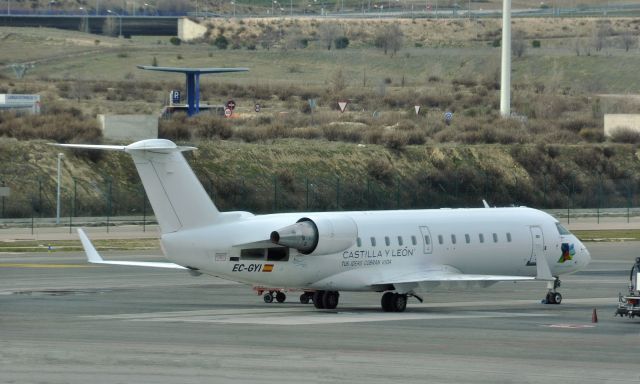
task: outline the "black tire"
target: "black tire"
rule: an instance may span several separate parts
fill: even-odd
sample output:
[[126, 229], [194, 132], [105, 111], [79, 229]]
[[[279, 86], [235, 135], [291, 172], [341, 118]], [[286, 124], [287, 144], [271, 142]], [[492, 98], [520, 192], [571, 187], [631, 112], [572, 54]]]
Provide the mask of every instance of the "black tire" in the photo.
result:
[[282, 292], [277, 292], [275, 296], [276, 300], [278, 303], [282, 303], [285, 302], [286, 298], [286, 294]]
[[265, 303], [272, 303], [274, 298], [272, 297], [274, 296], [270, 293], [268, 292], [264, 294], [263, 299]]
[[320, 309], [324, 309], [324, 305], [323, 300], [325, 291], [315, 291], [313, 295], [313, 301], [315, 308]]
[[323, 297], [323, 307], [326, 309], [334, 309], [338, 306], [339, 300], [339, 293], [336, 291], [326, 291]]
[[394, 310], [393, 307], [393, 301], [394, 293], [392, 292], [386, 292], [382, 295], [381, 302], [381, 306], [384, 312], [390, 312]]
[[393, 298], [393, 308], [395, 312], [404, 312], [406, 308], [407, 304], [407, 295], [403, 294], [395, 294]]
[[300, 299], [299, 299], [301, 304], [308, 304], [310, 301], [310, 295], [306, 293], [304, 293], [300, 295]]
[[548, 292], [546, 296], [546, 304], [555, 304], [554, 297], [552, 292]]
[[558, 292], [556, 292], [552, 294], [553, 302], [555, 304], [561, 304], [562, 300], [562, 295]]

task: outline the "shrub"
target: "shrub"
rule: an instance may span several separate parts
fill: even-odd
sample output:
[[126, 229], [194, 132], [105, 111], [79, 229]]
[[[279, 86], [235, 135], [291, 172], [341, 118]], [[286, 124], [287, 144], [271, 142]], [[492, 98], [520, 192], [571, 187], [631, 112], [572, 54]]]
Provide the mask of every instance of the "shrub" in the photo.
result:
[[174, 36], [170, 38], [170, 43], [177, 46], [181, 44], [181, 39], [175, 36]]
[[334, 40], [334, 44], [336, 49], [344, 49], [348, 47], [349, 43], [349, 39], [345, 36], [340, 36]]
[[532, 40], [532, 48], [539, 48], [541, 47], [541, 43], [540, 40]]
[[215, 46], [219, 49], [227, 49], [229, 42], [227, 38], [223, 35], [218, 35], [214, 41], [213, 44]]
[[391, 131], [385, 133], [382, 138], [383, 145], [387, 148], [392, 150], [399, 151], [403, 150], [408, 143], [409, 142], [407, 134], [397, 131]]
[[618, 143], [623, 143], [636, 144], [640, 143], [640, 132], [625, 127], [621, 127], [614, 130], [611, 134], [611, 141]]

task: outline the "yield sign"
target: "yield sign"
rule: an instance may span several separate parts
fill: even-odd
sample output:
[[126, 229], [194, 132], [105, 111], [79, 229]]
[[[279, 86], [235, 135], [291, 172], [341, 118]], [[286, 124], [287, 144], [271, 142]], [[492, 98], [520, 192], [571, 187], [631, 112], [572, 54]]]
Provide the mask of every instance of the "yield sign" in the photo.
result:
[[418, 115], [421, 107], [419, 105], [415, 105], [414, 107], [416, 115]]
[[340, 109], [341, 112], [344, 112], [346, 107], [348, 103], [348, 101], [347, 101], [341, 100], [343, 101], [338, 101], [338, 105]]

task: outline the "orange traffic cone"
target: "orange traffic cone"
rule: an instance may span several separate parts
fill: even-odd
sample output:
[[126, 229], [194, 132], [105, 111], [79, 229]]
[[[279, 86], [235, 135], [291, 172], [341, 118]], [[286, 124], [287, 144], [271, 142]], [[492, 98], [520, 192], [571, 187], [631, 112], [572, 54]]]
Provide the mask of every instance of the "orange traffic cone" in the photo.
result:
[[596, 308], [593, 308], [592, 317], [592, 323], [597, 323], [598, 321], [597, 313]]

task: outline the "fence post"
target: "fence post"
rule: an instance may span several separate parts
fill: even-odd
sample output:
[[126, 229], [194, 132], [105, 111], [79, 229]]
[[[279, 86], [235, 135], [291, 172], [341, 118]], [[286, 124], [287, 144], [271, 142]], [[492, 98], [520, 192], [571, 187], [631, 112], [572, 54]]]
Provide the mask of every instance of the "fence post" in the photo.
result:
[[107, 224], [106, 222], [107, 229], [107, 233], [109, 233], [110, 218], [111, 214], [112, 204], [112, 181], [110, 177], [108, 179], [107, 204]]
[[40, 176], [38, 177], [39, 193], [39, 203], [38, 201], [39, 213], [41, 219], [42, 217], [43, 212], [42, 195], [42, 177]]
[[340, 195], [340, 177], [337, 177], [336, 180], [336, 211], [340, 210], [340, 203], [339, 199]]
[[143, 232], [146, 232], [146, 196], [144, 188], [145, 187], [141, 187], [142, 194], [142, 201], [143, 221]]
[[[2, 196], [2, 218], [5, 218], [5, 196]], [[3, 188], [4, 187], [6, 186], [4, 180], [1, 180]]]
[[277, 177], [274, 173], [273, 180], [273, 212], [277, 212]]
[[72, 212], [73, 216], [76, 216], [77, 214], [76, 208], [77, 200], [77, 180], [74, 176], [73, 178], [73, 182], [74, 184], [73, 195]]
[[72, 220], [73, 214], [75, 210], [75, 178], [74, 180], [74, 194], [73, 198], [70, 198], [69, 220], [69, 232], [71, 235], [72, 231], [72, 229], [73, 221]]
[[306, 195], [306, 203], [305, 210], [309, 211], [309, 182], [308, 177], [305, 177]]
[[400, 209], [400, 180], [398, 177], [396, 180], [396, 209]]

